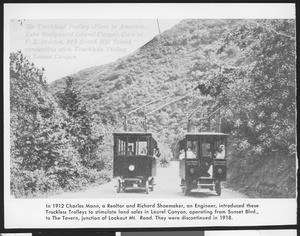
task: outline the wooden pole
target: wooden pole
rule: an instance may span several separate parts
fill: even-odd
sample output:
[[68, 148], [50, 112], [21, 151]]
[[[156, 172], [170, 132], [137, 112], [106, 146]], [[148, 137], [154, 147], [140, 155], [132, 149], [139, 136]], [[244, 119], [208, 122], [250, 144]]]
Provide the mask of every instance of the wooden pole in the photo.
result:
[[158, 19], [156, 20], [157, 22], [159, 34], [161, 34], [159, 23]]

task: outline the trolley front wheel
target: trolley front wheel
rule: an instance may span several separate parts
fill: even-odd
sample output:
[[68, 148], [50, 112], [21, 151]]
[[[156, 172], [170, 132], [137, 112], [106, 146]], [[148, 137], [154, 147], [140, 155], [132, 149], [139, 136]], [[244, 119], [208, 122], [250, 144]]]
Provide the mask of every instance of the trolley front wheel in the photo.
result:
[[188, 196], [191, 190], [191, 188], [188, 183], [184, 180], [183, 182], [182, 180], [182, 186], [183, 184], [182, 189], [184, 196]]
[[149, 194], [149, 180], [146, 180], [145, 185], [145, 193], [148, 194]]

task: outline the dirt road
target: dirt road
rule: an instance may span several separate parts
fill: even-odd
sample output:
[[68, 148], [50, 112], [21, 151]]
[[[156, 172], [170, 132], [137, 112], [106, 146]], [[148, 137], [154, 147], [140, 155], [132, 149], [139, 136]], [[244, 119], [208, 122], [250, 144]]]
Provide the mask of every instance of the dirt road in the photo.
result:
[[188, 196], [184, 196], [181, 191], [180, 185], [179, 168], [179, 162], [174, 161], [167, 167], [158, 167], [157, 172], [157, 176], [155, 177], [155, 181], [154, 192], [150, 191], [149, 194], [145, 194], [143, 190], [136, 189], [124, 191], [120, 193], [116, 193], [116, 181], [114, 180], [108, 183], [104, 184], [81, 191], [70, 193], [64, 193], [52, 196], [49, 198], [209, 198], [247, 198], [247, 196], [233, 190], [227, 189], [222, 186], [222, 192], [221, 196], [217, 196], [215, 192], [209, 190], [203, 189], [194, 191]]

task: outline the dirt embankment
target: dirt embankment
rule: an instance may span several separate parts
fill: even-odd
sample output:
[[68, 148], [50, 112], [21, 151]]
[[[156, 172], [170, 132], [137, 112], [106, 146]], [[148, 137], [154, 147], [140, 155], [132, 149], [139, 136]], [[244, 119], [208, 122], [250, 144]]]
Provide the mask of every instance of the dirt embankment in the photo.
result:
[[251, 197], [258, 198], [292, 198], [296, 197], [296, 157], [287, 157], [277, 154], [279, 155], [262, 158], [257, 158], [250, 156], [242, 158], [237, 156], [228, 161], [228, 177], [227, 186], [235, 190], [237, 190]]

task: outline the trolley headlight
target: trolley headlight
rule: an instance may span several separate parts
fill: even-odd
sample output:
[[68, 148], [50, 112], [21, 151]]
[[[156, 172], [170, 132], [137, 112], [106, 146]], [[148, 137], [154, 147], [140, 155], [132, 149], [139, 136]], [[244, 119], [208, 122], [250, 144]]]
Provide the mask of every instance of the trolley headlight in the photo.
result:
[[195, 172], [194, 168], [192, 168], [189, 170], [191, 174], [194, 174]]
[[218, 170], [218, 174], [219, 172], [221, 174], [223, 171], [220, 167]]
[[130, 165], [129, 168], [130, 171], [134, 171], [135, 167], [134, 165]]

